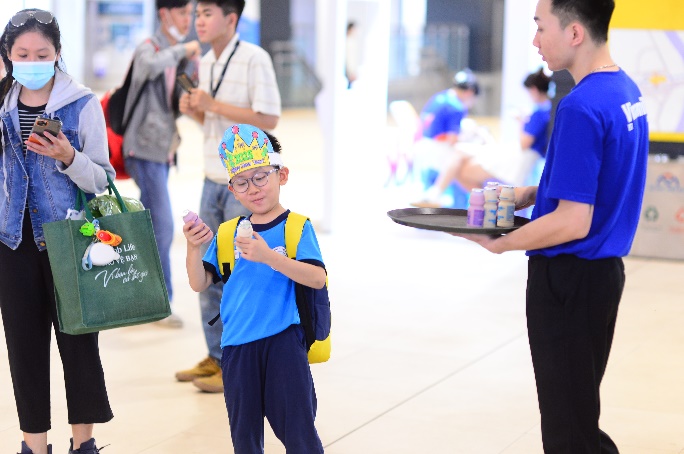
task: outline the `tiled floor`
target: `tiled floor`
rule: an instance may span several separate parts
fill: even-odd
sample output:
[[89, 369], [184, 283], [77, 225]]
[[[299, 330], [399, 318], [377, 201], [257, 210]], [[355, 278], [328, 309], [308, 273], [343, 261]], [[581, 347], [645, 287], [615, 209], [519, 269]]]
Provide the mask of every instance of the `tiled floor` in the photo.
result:
[[[494, 454], [533, 454], [542, 452], [534, 380], [527, 342], [524, 311], [526, 260], [522, 252], [494, 256], [472, 244], [443, 234], [416, 230], [394, 224], [384, 215], [388, 209], [406, 206], [409, 196], [401, 189], [370, 190], [361, 198], [351, 191], [349, 221], [319, 238], [329, 273], [334, 315], [333, 356], [329, 363], [312, 366], [319, 401], [317, 426], [328, 454], [401, 454], [405, 453]], [[205, 355], [196, 295], [187, 287], [184, 268], [184, 240], [178, 226], [173, 252], [176, 295], [174, 307], [185, 321], [185, 328], [176, 331], [149, 324], [101, 333], [101, 350], [115, 419], [96, 428], [96, 438], [108, 454], [232, 453], [227, 418], [222, 396], [201, 393], [191, 385], [174, 382], [173, 372], [192, 365]], [[627, 258], [627, 282], [611, 357], [603, 387], [602, 427], [616, 440], [623, 454], [684, 454], [684, 333], [683, 262]], [[316, 218], [322, 203], [320, 192], [309, 189], [321, 184], [320, 159], [304, 159], [318, 144], [310, 114], [290, 112], [284, 116], [278, 129], [293, 176], [284, 190], [286, 206]], [[183, 122], [184, 141], [179, 170], [172, 175], [171, 182], [177, 219], [184, 208], [197, 208], [201, 183], [198, 132], [192, 123]], [[0, 353], [0, 454], [17, 453], [20, 437], [4, 348]], [[53, 429], [49, 435], [57, 453], [67, 452], [69, 432], [58, 353], [53, 349]], [[284, 448], [267, 428], [266, 453], [285, 453]], [[122, 193], [135, 196], [135, 187], [125, 181], [119, 184]], [[306, 134], [307, 147], [297, 142]]]

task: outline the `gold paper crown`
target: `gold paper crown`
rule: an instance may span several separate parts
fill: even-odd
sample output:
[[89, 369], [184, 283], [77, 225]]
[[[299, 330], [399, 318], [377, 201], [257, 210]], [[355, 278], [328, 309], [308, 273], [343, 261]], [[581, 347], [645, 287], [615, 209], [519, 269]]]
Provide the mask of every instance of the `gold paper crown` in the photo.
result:
[[[226, 131], [219, 146], [219, 153], [223, 166], [227, 169], [230, 180], [238, 173], [254, 168], [271, 165], [283, 165], [280, 155], [274, 152], [273, 147], [265, 133], [259, 129], [251, 125], [243, 124], [233, 126]], [[247, 137], [251, 136], [251, 140], [249, 144], [244, 140], [245, 135]]]

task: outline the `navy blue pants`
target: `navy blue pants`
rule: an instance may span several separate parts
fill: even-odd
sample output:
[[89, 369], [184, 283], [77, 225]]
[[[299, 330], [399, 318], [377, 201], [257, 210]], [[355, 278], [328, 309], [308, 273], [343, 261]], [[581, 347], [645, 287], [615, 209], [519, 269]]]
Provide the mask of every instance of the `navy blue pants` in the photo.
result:
[[568, 254], [551, 258], [537, 256], [531, 257], [528, 264], [527, 315], [528, 333], [539, 401], [544, 452], [548, 454], [618, 454], [618, 449], [609, 436], [599, 429], [600, 405], [599, 391], [611, 348], [619, 304], [625, 282], [624, 267], [621, 258], [610, 258], [598, 260], [584, 260]]
[[264, 416], [268, 420], [275, 434], [284, 445], [288, 453], [299, 454], [319, 454], [325, 452], [314, 425], [317, 406], [317, 401], [304, 343], [304, 332], [300, 325], [292, 325], [274, 336], [237, 346], [224, 347], [221, 363], [223, 375], [224, 393], [229, 418], [232, 440], [235, 454], [260, 454], [264, 452]]

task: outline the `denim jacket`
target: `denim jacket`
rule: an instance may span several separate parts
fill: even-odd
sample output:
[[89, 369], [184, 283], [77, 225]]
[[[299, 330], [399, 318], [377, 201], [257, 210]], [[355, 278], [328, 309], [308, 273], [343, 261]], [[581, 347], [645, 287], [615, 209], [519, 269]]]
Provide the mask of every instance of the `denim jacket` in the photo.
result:
[[6, 97], [0, 112], [0, 125], [2, 129], [2, 150], [0, 154], [0, 241], [15, 250], [22, 241], [22, 223], [27, 207], [33, 229], [33, 239], [40, 251], [46, 249], [42, 224], [65, 219], [67, 210], [75, 205], [77, 186], [89, 193], [99, 193], [104, 191], [107, 184], [105, 171], [113, 177], [115, 172], [109, 163], [104, 119], [99, 102], [90, 90], [75, 82], [63, 72], [57, 70], [54, 85], [43, 116], [62, 120], [62, 130], [76, 151], [73, 163], [68, 168], [60, 161], [28, 151], [24, 155], [20, 130], [17, 103], [21, 86], [16, 82]]

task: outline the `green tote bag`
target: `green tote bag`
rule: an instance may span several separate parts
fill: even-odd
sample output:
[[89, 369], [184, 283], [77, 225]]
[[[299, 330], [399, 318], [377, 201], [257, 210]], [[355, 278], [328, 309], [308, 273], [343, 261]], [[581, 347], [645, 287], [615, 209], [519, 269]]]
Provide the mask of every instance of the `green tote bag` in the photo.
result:
[[[110, 192], [114, 191], [122, 213], [97, 218], [100, 235], [86, 236], [80, 231], [87, 221], [93, 221], [92, 213], [86, 202], [85, 194], [79, 189], [76, 209], [84, 208], [86, 220], [65, 220], [43, 224], [47, 249], [53, 275], [60, 331], [69, 334], [81, 334], [156, 321], [169, 316], [171, 312], [169, 300], [154, 234], [149, 210], [129, 212], [112, 181], [108, 176]], [[106, 251], [91, 262], [107, 260], [107, 264], [99, 265], [89, 262], [90, 250]], [[121, 239], [119, 244], [111, 240], [118, 235]], [[98, 249], [93, 245], [100, 243]]]

